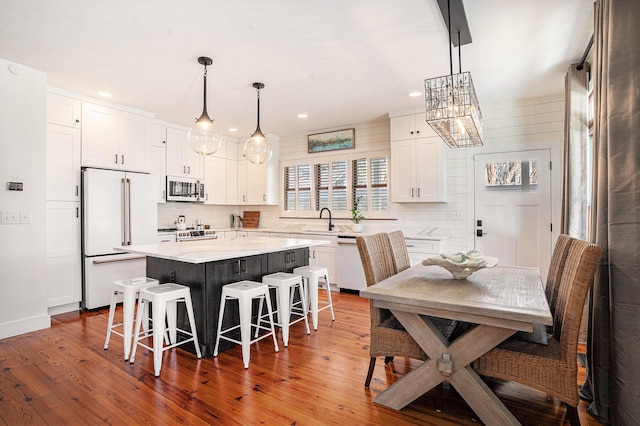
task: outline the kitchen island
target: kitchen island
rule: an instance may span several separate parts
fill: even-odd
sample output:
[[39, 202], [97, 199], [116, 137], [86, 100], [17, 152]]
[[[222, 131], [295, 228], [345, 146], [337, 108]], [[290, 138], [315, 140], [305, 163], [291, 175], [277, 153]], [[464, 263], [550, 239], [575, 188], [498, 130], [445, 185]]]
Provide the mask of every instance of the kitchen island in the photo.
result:
[[[115, 247], [116, 250], [140, 254], [147, 256], [146, 273], [148, 277], [157, 279], [162, 283], [176, 283], [190, 287], [199, 343], [204, 357], [212, 356], [215, 343], [222, 287], [224, 285], [243, 280], [261, 281], [263, 275], [278, 272], [291, 272], [296, 267], [309, 265], [309, 246], [326, 244], [326, 241], [280, 238], [251, 237], [220, 239]], [[223, 322], [225, 327], [238, 324], [238, 304], [231, 303], [226, 306]], [[189, 330], [188, 320], [184, 306], [178, 313], [178, 327]], [[220, 341], [220, 352], [234, 346], [232, 342]], [[196, 352], [191, 344], [183, 346], [187, 350]]]

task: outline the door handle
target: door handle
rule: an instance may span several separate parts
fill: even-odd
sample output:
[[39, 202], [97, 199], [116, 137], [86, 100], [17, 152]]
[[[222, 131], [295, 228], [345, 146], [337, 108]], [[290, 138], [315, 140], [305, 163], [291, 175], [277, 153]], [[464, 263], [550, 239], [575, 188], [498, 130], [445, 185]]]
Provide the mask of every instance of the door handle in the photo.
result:
[[413, 199], [415, 190], [414, 188], [411, 188], [411, 196]]
[[483, 229], [477, 229], [476, 232], [476, 236], [478, 237], [482, 237], [484, 235], [488, 235], [481, 230]]

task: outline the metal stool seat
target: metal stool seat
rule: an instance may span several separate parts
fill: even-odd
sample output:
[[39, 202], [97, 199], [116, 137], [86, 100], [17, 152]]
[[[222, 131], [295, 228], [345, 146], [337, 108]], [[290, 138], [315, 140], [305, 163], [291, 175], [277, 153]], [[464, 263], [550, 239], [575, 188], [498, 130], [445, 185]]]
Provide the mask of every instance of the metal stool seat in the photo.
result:
[[[332, 321], [335, 321], [335, 317], [333, 307], [327, 268], [323, 267], [305, 266], [294, 268], [293, 273], [302, 276], [305, 282], [305, 287], [311, 307], [311, 316], [314, 330], [317, 330], [318, 322], [318, 313], [323, 310], [329, 308], [331, 312]], [[321, 286], [325, 288], [327, 296], [327, 301], [320, 301], [318, 295], [318, 291]], [[319, 303], [325, 304], [319, 309]], [[323, 282], [319, 282], [319, 278], [323, 278]]]
[[[271, 307], [271, 301], [267, 284], [251, 281], [241, 281], [239, 282], [222, 286], [221, 304], [219, 311], [219, 315], [216, 339], [213, 355], [214, 357], [218, 356], [219, 343], [221, 339], [241, 345], [244, 368], [248, 369], [250, 358], [250, 345], [269, 336], [273, 337], [275, 352], [279, 351], [275, 333]], [[239, 308], [239, 325], [232, 326], [222, 330], [224, 311], [228, 300], [238, 300]], [[260, 299], [260, 305], [265, 299], [267, 302], [268, 314], [270, 327], [265, 327], [260, 324], [260, 312], [258, 315], [258, 321], [253, 325], [251, 321], [252, 311], [252, 303], [254, 299]], [[240, 327], [240, 341], [229, 336]], [[251, 341], [251, 326], [256, 326], [256, 338]], [[268, 332], [258, 337], [259, 330], [267, 330]]]
[[[275, 288], [277, 296], [276, 300], [277, 322], [274, 323], [282, 329], [283, 340], [284, 346], [287, 347], [289, 340], [289, 326], [304, 319], [307, 334], [311, 334], [306, 313], [306, 299], [302, 277], [296, 274], [280, 272], [263, 276], [262, 282], [272, 288]], [[294, 302], [295, 288], [299, 289], [300, 301]], [[261, 299], [259, 310], [259, 321], [262, 321], [262, 301]], [[292, 320], [291, 318], [292, 314], [297, 317]]]
[[[108, 323], [104, 347], [106, 351], [108, 348], [111, 332], [124, 338], [124, 361], [128, 360], [131, 348], [133, 333], [135, 306], [139, 291], [144, 288], [159, 285], [158, 280], [145, 277], [136, 278], [114, 281], [109, 313]], [[121, 323], [114, 324], [114, 317], [120, 293], [122, 295], [123, 301], [123, 319]], [[148, 313], [145, 309], [143, 313], [143, 326], [147, 331], [148, 327]], [[122, 332], [116, 330], [122, 326]]]
[[[169, 283], [147, 288], [141, 289], [139, 293], [138, 312], [136, 318], [135, 332], [130, 362], [134, 362], [138, 344], [154, 352], [154, 373], [157, 378], [160, 373], [162, 362], [162, 353], [167, 350], [191, 342], [195, 345], [197, 357], [202, 358], [198, 340], [190, 291], [189, 287], [173, 283]], [[184, 303], [190, 324], [190, 332], [177, 328], [177, 303]], [[141, 334], [140, 330], [142, 313], [149, 302], [152, 306], [153, 328]], [[165, 347], [163, 339], [165, 332], [165, 317], [167, 320], [170, 344]], [[153, 336], [153, 347], [151, 347], [139, 341]], [[177, 333], [188, 337], [178, 343]]]

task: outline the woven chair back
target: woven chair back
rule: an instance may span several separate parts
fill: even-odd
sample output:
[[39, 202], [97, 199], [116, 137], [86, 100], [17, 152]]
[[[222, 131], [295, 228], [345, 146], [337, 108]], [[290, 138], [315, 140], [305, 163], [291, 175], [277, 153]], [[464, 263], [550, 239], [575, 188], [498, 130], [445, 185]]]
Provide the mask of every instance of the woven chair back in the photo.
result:
[[599, 246], [577, 239], [572, 239], [559, 287], [554, 315], [554, 327], [553, 336], [560, 341], [561, 358], [566, 361], [575, 362], [580, 324], [587, 293], [591, 285], [602, 256], [602, 250]]
[[395, 274], [395, 271], [391, 243], [388, 234], [384, 233], [378, 233], [373, 235], [363, 236], [358, 236], [356, 240], [366, 280], [367, 286], [370, 286]]
[[555, 307], [562, 274], [564, 270], [570, 246], [574, 239], [564, 233], [558, 237], [555, 245], [550, 264], [546, 281], [545, 292], [547, 300], [549, 304], [552, 315], [555, 313]]
[[410, 266], [410, 261], [405, 239], [402, 230], [398, 230], [392, 232], [388, 234], [391, 244], [394, 263], [395, 273], [398, 273], [409, 268]]

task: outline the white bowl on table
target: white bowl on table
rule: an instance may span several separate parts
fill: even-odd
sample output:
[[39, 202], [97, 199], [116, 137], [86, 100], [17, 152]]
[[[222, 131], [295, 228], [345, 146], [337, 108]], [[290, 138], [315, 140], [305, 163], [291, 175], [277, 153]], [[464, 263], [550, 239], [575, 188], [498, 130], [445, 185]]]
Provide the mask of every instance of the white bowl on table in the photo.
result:
[[426, 266], [433, 265], [439, 266], [450, 272], [454, 278], [459, 280], [468, 278], [472, 274], [481, 269], [495, 267], [498, 263], [498, 258], [485, 256], [474, 250], [467, 253], [444, 253], [438, 256], [431, 257], [422, 261], [422, 264]]

